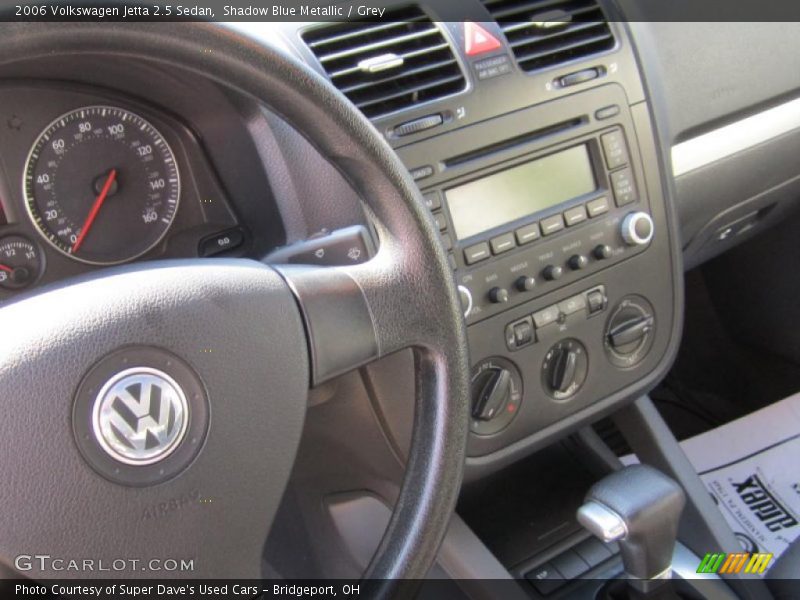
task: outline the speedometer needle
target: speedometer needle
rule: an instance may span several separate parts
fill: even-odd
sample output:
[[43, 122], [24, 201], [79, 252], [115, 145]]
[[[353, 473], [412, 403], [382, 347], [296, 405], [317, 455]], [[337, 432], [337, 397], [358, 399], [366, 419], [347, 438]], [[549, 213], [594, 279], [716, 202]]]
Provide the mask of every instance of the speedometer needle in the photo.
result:
[[0, 265], [0, 271], [6, 271], [4, 272], [12, 273], [13, 271], [13, 269], [5, 265], [1, 264]]
[[77, 252], [81, 246], [109, 193], [116, 178], [117, 173], [117, 169], [112, 169], [107, 177], [100, 193], [95, 200], [87, 217], [84, 223], [80, 233], [71, 249], [72, 254]]

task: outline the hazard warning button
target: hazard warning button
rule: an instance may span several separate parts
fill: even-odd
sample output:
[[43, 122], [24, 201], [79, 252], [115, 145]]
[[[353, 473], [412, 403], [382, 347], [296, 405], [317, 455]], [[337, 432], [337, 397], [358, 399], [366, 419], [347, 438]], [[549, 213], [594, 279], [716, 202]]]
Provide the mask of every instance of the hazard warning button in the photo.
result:
[[476, 23], [468, 21], [464, 23], [465, 47], [466, 56], [474, 56], [496, 50], [502, 48], [501, 42], [481, 26]]

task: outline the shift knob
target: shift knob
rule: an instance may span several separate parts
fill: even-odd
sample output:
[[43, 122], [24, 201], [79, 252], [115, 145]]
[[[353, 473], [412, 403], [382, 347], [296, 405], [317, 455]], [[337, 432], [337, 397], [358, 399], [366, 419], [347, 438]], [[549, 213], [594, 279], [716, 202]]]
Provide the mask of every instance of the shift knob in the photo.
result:
[[605, 541], [618, 541], [626, 573], [631, 580], [653, 580], [668, 579], [671, 574], [671, 564], [680, 516], [685, 503], [685, 494], [677, 483], [654, 468], [644, 465], [637, 465], [624, 468], [609, 475], [594, 485], [586, 495], [585, 504], [578, 510], [577, 519], [588, 530]]

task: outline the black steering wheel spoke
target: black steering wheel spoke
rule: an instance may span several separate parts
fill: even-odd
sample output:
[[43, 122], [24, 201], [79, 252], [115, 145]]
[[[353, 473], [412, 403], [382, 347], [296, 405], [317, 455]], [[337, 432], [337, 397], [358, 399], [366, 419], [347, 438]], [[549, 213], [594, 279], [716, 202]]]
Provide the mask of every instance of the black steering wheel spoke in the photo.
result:
[[425, 349], [435, 345], [435, 340], [429, 340], [433, 328], [425, 305], [427, 300], [425, 289], [417, 289], [418, 282], [403, 276], [406, 271], [402, 265], [405, 255], [385, 249], [368, 262], [352, 266], [330, 267], [291, 265], [277, 265], [273, 267], [284, 277], [295, 296], [306, 326], [311, 364], [311, 384], [316, 385], [400, 350], [411, 348]]

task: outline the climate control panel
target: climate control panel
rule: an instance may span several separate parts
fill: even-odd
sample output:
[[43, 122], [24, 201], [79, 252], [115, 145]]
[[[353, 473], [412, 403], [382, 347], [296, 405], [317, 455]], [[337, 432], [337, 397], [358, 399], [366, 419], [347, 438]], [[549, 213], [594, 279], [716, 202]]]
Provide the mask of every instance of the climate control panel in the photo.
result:
[[[664, 373], [665, 359], [675, 348], [678, 318], [679, 241], [672, 227], [660, 175], [656, 141], [649, 135], [650, 117], [646, 104], [631, 105], [619, 86], [606, 85], [469, 125], [398, 148], [398, 153], [415, 176], [451, 266], [466, 322], [470, 355], [473, 361], [471, 435], [469, 439], [467, 469], [474, 474], [498, 467], [557, 440], [568, 430], [596, 421], [637, 396]], [[425, 171], [410, 168], [429, 164]]]

